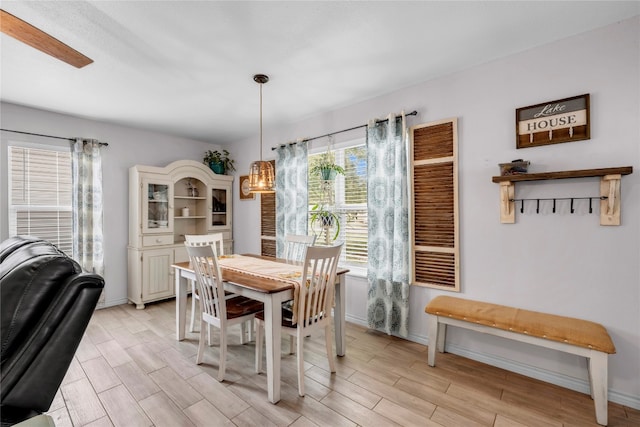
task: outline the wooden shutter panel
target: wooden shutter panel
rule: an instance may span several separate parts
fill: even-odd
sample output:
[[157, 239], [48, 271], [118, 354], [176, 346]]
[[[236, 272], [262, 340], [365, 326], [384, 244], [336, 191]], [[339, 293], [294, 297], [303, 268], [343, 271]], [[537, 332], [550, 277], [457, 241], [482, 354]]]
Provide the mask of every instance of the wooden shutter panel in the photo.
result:
[[[276, 197], [275, 193], [260, 193], [261, 215], [261, 255], [276, 257]], [[271, 162], [275, 171], [275, 162], [273, 159]]]
[[411, 130], [411, 158], [412, 174], [410, 178], [413, 203], [411, 219], [412, 232], [412, 284], [455, 291], [460, 291], [459, 274], [459, 235], [458, 212], [457, 149], [457, 118], [413, 126]]

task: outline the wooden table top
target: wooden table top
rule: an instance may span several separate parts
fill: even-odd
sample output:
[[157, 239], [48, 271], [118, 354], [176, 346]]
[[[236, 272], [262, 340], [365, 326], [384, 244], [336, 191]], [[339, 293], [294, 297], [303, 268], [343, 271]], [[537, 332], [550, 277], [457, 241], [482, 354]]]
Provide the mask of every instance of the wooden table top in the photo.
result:
[[[239, 286], [245, 287], [259, 292], [270, 293], [279, 292], [295, 288], [290, 280], [281, 279], [274, 277], [257, 276], [249, 273], [245, 273], [235, 270], [226, 269], [224, 265], [220, 264], [223, 280], [231, 282]], [[248, 256], [265, 259], [266, 260], [288, 264], [301, 265], [301, 262], [290, 261], [283, 259], [276, 258], [251, 254], [241, 254], [244, 256]], [[186, 270], [193, 271], [188, 261], [173, 264], [172, 267]], [[338, 267], [337, 275], [348, 273], [349, 270], [344, 268]]]

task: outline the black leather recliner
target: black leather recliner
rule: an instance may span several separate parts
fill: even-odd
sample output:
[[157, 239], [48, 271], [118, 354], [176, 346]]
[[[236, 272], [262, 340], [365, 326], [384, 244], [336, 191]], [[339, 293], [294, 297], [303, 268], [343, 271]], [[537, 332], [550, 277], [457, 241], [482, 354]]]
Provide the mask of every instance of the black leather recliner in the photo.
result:
[[0, 414], [2, 426], [12, 425], [47, 411], [66, 373], [95, 308], [105, 282], [99, 275], [83, 273], [78, 263], [67, 256], [53, 245], [43, 240], [28, 236], [16, 236], [4, 241], [0, 246], [0, 323], [1, 353]]

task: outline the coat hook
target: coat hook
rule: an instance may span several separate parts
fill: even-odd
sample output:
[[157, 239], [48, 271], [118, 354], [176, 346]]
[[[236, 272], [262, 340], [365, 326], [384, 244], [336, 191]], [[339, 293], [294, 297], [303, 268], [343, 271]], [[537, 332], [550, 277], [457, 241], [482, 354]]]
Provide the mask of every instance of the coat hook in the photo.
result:
[[593, 198], [589, 198], [589, 213], [590, 215], [593, 211], [592, 208], [592, 204]]
[[524, 212], [524, 200], [525, 199], [521, 200], [521, 207], [520, 211], [522, 215]]
[[571, 200], [570, 205], [570, 213], [573, 214], [574, 212], [574, 200], [573, 198], [569, 199]]
[[537, 199], [536, 209], [536, 213], [539, 214], [540, 199]]
[[553, 199], [553, 204], [552, 213], [555, 213], [556, 211], [556, 199]]

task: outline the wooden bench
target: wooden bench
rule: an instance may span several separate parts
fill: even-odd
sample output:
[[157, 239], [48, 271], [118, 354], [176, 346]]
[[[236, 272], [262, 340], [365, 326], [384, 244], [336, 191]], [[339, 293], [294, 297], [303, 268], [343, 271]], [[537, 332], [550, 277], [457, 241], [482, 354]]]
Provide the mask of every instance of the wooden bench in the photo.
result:
[[607, 425], [607, 388], [608, 384], [607, 373], [607, 355], [616, 353], [615, 347], [605, 328], [601, 325], [593, 322], [488, 303], [446, 296], [437, 296], [425, 308], [425, 312], [429, 314], [428, 319], [428, 365], [435, 366], [436, 349], [444, 353], [446, 329], [446, 324], [566, 352], [588, 358], [591, 397], [594, 401], [597, 424]]

